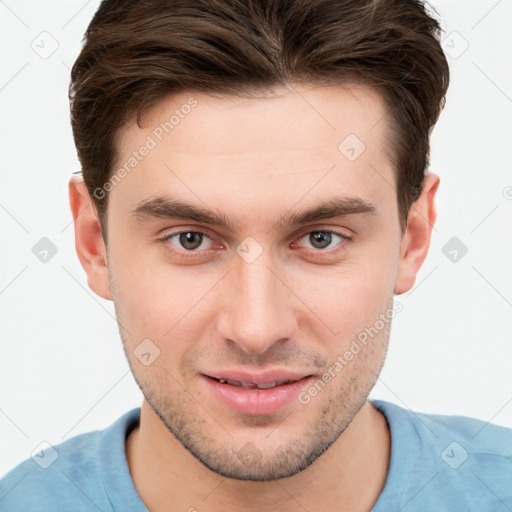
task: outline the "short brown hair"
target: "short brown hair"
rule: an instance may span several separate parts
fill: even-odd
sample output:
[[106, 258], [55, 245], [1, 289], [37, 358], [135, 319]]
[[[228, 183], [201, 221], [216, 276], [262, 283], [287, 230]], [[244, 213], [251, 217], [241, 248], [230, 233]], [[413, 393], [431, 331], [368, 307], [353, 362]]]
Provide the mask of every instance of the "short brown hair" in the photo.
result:
[[72, 129], [85, 183], [96, 204], [101, 219], [105, 218], [108, 196], [101, 200], [93, 193], [107, 182], [116, 163], [117, 136], [122, 126], [136, 113], [138, 126], [142, 128], [142, 117], [149, 108], [172, 93], [191, 91], [240, 96], [248, 96], [280, 85], [361, 83], [372, 86], [384, 98], [393, 128], [391, 136], [400, 222], [403, 231], [412, 204], [421, 193], [425, 172], [429, 164], [429, 140], [431, 131], [444, 105], [449, 79], [449, 68], [439, 40], [441, 28], [420, 0], [103, 0], [86, 31], [82, 50], [72, 68], [69, 92]]

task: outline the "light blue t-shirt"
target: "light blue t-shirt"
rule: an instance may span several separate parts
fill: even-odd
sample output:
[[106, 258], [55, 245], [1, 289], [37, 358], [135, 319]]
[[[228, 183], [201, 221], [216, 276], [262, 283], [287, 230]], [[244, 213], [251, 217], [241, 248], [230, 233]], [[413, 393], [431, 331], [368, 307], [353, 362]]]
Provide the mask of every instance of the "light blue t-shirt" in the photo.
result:
[[[391, 432], [391, 456], [389, 470], [385, 486], [372, 512], [413, 512], [508, 512], [512, 511], [512, 430], [467, 417], [416, 413], [385, 401], [373, 400], [373, 404], [386, 416]], [[135, 408], [122, 416], [108, 428], [76, 436], [26, 460], [9, 472], [0, 482], [0, 512], [78, 512], [87, 511], [148, 512], [135, 488], [129, 472], [125, 454], [125, 440], [129, 432], [138, 424], [141, 408]]]

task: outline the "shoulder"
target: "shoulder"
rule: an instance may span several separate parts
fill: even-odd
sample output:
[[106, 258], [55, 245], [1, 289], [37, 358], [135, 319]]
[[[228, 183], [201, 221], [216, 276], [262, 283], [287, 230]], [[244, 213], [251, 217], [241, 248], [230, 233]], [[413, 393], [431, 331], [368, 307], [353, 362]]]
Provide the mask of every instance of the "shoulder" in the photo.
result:
[[91, 489], [99, 489], [96, 457], [98, 452], [97, 447], [102, 431], [96, 431], [74, 437], [63, 443], [53, 446], [48, 445], [45, 449], [20, 463], [5, 476], [0, 482], [0, 510], [7, 512], [13, 512], [21, 510], [33, 511], [54, 510], [87, 510], [87, 496], [91, 494], [98, 494]]
[[512, 457], [512, 428], [501, 426], [472, 417], [456, 415], [445, 415], [424, 413], [404, 408], [392, 403], [379, 400], [375, 400], [371, 402], [396, 426], [410, 425], [420, 437], [453, 437], [465, 442], [468, 447], [477, 452], [482, 451], [505, 457]]
[[[425, 441], [427, 446], [433, 444], [437, 446], [449, 441], [459, 445], [469, 454], [476, 456], [492, 456], [495, 463], [499, 462], [510, 463], [512, 459], [512, 429], [467, 416], [431, 414], [412, 411], [391, 404], [395, 412], [390, 411], [389, 404], [387, 409], [388, 415], [400, 415], [402, 421], [408, 421], [419, 438]], [[508, 466], [509, 471], [512, 471], [512, 466]]]
[[116, 438], [122, 437], [128, 421], [135, 418], [138, 410], [134, 409], [124, 415], [106, 429], [81, 434], [54, 446], [48, 445], [16, 466], [0, 480], [0, 511], [5, 512], [18, 512], [22, 510], [30, 512], [51, 510], [55, 512], [66, 511], [111, 510], [102, 479], [100, 458], [104, 449], [105, 437]]
[[441, 504], [445, 507], [438, 510], [450, 510], [465, 505], [464, 510], [497, 511], [512, 509], [512, 429], [467, 416], [430, 414], [412, 411], [388, 402], [376, 400], [372, 404], [385, 415], [391, 430], [392, 452], [389, 477], [397, 482], [390, 482], [389, 488], [408, 497], [418, 496], [412, 500], [427, 503], [432, 506]]

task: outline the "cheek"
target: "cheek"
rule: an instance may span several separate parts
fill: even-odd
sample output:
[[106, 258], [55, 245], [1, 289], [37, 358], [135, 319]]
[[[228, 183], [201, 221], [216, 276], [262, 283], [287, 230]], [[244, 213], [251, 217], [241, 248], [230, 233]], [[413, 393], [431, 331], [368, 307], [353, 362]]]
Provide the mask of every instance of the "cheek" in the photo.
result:
[[214, 311], [215, 305], [206, 293], [219, 277], [212, 272], [196, 273], [168, 265], [138, 261], [131, 253], [131, 259], [119, 254], [111, 259], [111, 277], [114, 283], [113, 294], [118, 319], [130, 334], [122, 333], [128, 351], [132, 351], [143, 340], [147, 338], [156, 344], [161, 352], [157, 366], [163, 364], [167, 368], [172, 368], [202, 336], [208, 320], [206, 317]]
[[296, 289], [300, 290], [300, 296], [308, 307], [334, 332], [337, 340], [341, 337], [347, 339], [375, 322], [379, 315], [387, 311], [390, 307], [393, 295], [396, 260], [392, 255], [392, 251], [380, 251], [373, 252], [379, 254], [379, 258], [361, 256], [345, 262], [336, 267], [311, 269], [310, 272], [299, 271], [292, 277], [291, 286]]

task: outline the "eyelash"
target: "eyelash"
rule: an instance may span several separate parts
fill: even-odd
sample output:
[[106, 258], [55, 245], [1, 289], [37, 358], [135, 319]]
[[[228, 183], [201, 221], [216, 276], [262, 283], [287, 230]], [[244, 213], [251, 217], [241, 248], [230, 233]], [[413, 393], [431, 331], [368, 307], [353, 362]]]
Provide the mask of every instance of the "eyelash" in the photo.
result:
[[[315, 249], [307, 248], [308, 251], [317, 255], [327, 254], [331, 256], [337, 255], [340, 251], [345, 250], [348, 243], [352, 241], [352, 237], [342, 232], [331, 229], [315, 229], [302, 234], [299, 238], [299, 240], [313, 233], [328, 233], [339, 237], [343, 240], [333, 249]], [[198, 230], [186, 230], [168, 234], [158, 240], [164, 244], [166, 244], [174, 237], [186, 233], [190, 233], [202, 235], [202, 236], [211, 240], [211, 237], [205, 232]], [[195, 258], [203, 256], [205, 250], [202, 251], [181, 249], [181, 251], [173, 249], [172, 252], [174, 252], [185, 258]]]

